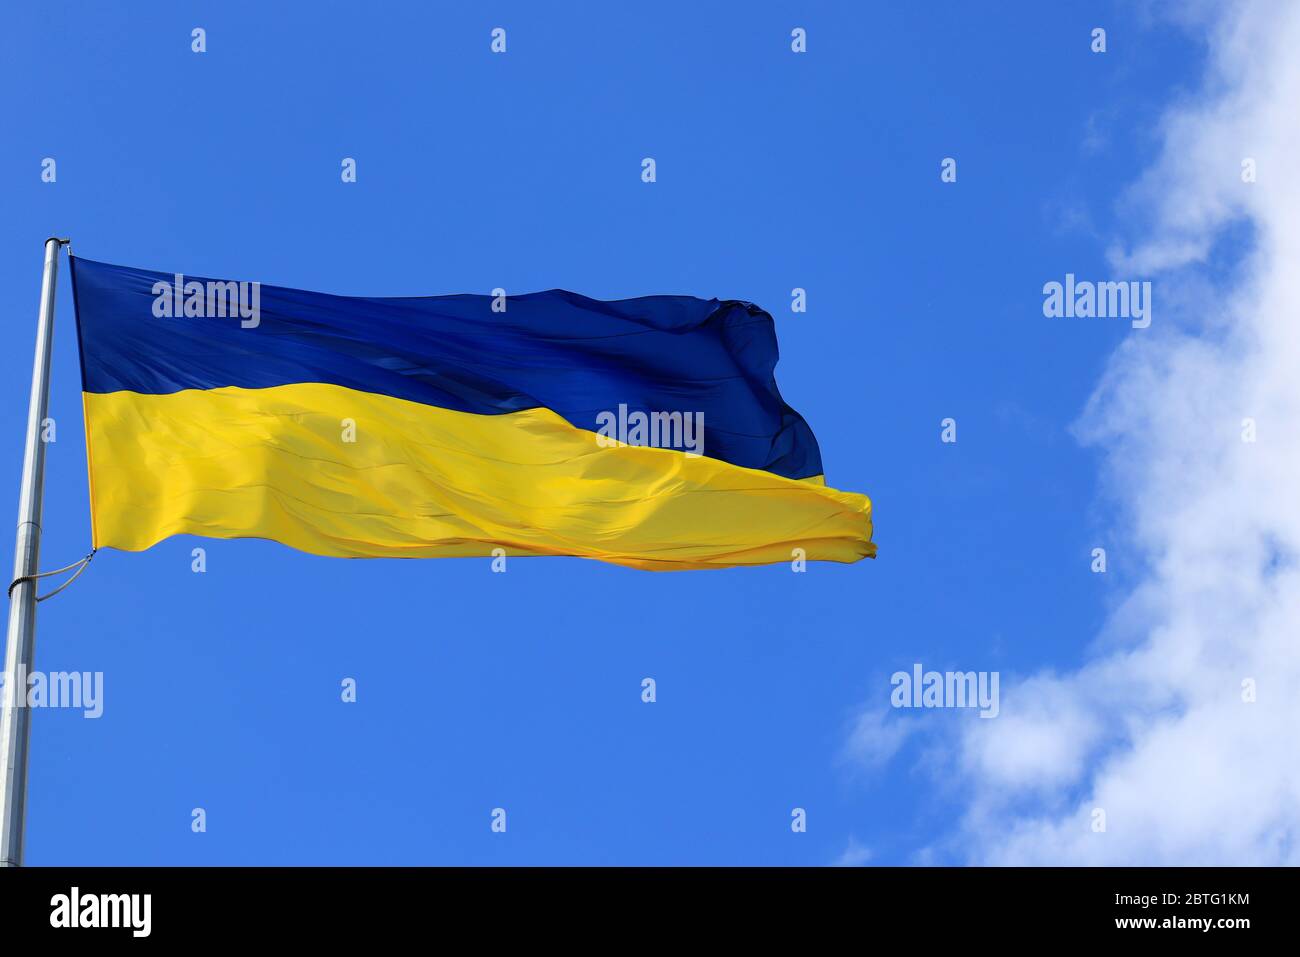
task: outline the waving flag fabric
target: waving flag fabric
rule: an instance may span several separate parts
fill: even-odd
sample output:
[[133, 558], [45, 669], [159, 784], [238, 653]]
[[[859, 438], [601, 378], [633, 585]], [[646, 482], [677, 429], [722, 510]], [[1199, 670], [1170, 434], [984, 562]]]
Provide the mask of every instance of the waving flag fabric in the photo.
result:
[[721, 567], [789, 561], [796, 557], [851, 562], [874, 554], [869, 499], [825, 487], [817, 444], [806, 422], [782, 400], [773, 377], [778, 352], [772, 318], [750, 303], [664, 296], [605, 302], [557, 290], [508, 298], [470, 295], [411, 298], [348, 297], [154, 272], [76, 258], [73, 276], [82, 367], [94, 544], [136, 551], [179, 532], [221, 538], [260, 537], [323, 556], [410, 557], [568, 554], [650, 569]]

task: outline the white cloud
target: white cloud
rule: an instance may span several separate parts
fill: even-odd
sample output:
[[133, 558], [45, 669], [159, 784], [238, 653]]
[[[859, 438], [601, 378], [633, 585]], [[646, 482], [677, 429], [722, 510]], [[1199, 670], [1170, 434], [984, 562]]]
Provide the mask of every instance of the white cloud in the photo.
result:
[[[1053, 864], [1300, 864], [1300, 364], [1300, 56], [1300, 3], [1239, 3], [1201, 7], [1197, 26], [1210, 35], [1208, 72], [1200, 94], [1176, 105], [1164, 120], [1162, 151], [1123, 203], [1131, 222], [1146, 224], [1111, 256], [1117, 273], [1155, 280], [1155, 324], [1131, 335], [1113, 358], [1077, 429], [1082, 439], [1105, 452], [1105, 480], [1116, 518], [1111, 554], [1146, 569], [1141, 582], [1114, 617], [1090, 662], [1075, 672], [1038, 676], [1003, 689], [1001, 718], [962, 723], [954, 756], [970, 804], [949, 849], [971, 862]], [[1259, 181], [1242, 183], [1241, 162], [1253, 157]], [[1257, 442], [1242, 442], [1242, 419], [1257, 422]], [[1222, 255], [1244, 251], [1244, 262], [1224, 273]], [[1243, 702], [1242, 681], [1257, 683], [1257, 702]], [[1092, 830], [1094, 808], [1105, 810], [1105, 833]]]
[[[1163, 152], [1125, 201], [1135, 220], [1153, 223], [1129, 251], [1114, 254], [1115, 266], [1154, 278], [1158, 325], [1130, 337], [1112, 361], [1079, 426], [1080, 436], [1106, 451], [1107, 483], [1126, 531], [1125, 542], [1147, 560], [1147, 576], [1110, 626], [1120, 644], [1070, 675], [1041, 676], [1004, 691], [1003, 718], [967, 726], [958, 748], [974, 796], [958, 845], [970, 860], [989, 863], [1236, 864], [1300, 862], [1300, 459], [1300, 60], [1300, 4], [1242, 4], [1215, 7], [1208, 74], [1201, 95], [1177, 106], [1165, 118]], [[1226, 229], [1252, 242], [1244, 262], [1224, 280], [1209, 273]], [[1259, 181], [1242, 183], [1241, 163], [1253, 157]], [[1244, 418], [1257, 421], [1258, 441], [1241, 441]], [[1106, 811], [1106, 832], [1092, 830], [1094, 807]], [[1255, 703], [1242, 701], [1245, 679], [1258, 683]]]
[[868, 863], [872, 857], [870, 849], [861, 845], [851, 836], [846, 847], [833, 866], [848, 867], [862, 866]]
[[901, 720], [888, 709], [865, 709], [856, 717], [843, 754], [846, 759], [869, 769], [879, 768], [887, 764], [900, 749], [905, 741], [919, 727], [918, 722]]

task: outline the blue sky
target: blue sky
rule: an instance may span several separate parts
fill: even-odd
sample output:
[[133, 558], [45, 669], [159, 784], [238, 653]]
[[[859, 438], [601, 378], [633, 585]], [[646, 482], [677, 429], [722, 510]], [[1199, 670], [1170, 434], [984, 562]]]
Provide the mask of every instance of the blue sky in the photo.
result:
[[[1110, 279], [1110, 238], [1135, 228], [1117, 201], [1160, 151], [1158, 119], [1201, 75], [1204, 45], [1122, 3], [906, 4], [835, 3], [364, 5], [175, 4], [73, 2], [6, 9], [0, 43], [5, 148], [0, 154], [0, 303], [9, 329], [0, 380], [0, 440], [10, 450], [7, 493], [15, 505], [43, 239], [70, 235], [75, 253], [102, 261], [363, 296], [570, 289], [599, 299], [674, 293], [754, 300], [775, 315], [782, 353], [777, 382], [818, 435], [829, 484], [873, 497], [880, 558], [855, 565], [652, 574], [570, 559], [513, 560], [501, 576], [485, 560], [349, 561], [311, 557], [268, 542], [170, 539], [141, 554], [103, 552], [73, 588], [40, 609], [39, 668], [105, 673], [104, 717], [46, 710], [34, 717], [27, 855], [29, 864], [783, 864], [961, 862], [969, 857], [952, 839], [969, 808], [960, 777], [943, 773], [949, 755], [912, 736], [884, 763], [857, 761], [849, 744], [859, 715], [888, 704], [891, 672], [913, 666], [1017, 675], [1078, 668], [1141, 570], [1101, 492], [1101, 455], [1071, 431], [1114, 352], [1132, 332], [1127, 322], [1062, 323], [1042, 316], [1042, 284], [1066, 274]], [[43, 564], [55, 568], [85, 554], [89, 528], [77, 362], [66, 261], [60, 275]], [[959, 724], [971, 713], [894, 714], [890, 720]], [[1102, 544], [1113, 553], [1106, 576], [1089, 573], [1090, 550]], [[507, 29], [508, 53], [489, 53], [491, 28]], [[339, 702], [342, 678], [358, 680], [358, 703]], [[1108, 29], [1107, 53], [1089, 51], [1092, 27]], [[508, 810], [507, 834], [490, 832], [491, 808]], [[958, 443], [940, 443], [942, 418], [958, 420]], [[357, 159], [358, 183], [340, 182], [341, 158]], [[791, 288], [807, 289], [808, 313], [790, 312]], [[790, 52], [792, 28], [807, 29], [808, 53]], [[192, 574], [190, 550], [207, 548], [207, 573]], [[206, 28], [208, 53], [190, 52], [193, 27]], [[790, 831], [793, 807], [807, 809], [808, 833]], [[957, 183], [939, 181], [944, 157], [958, 160]], [[643, 677], [656, 678], [658, 702], [641, 703]], [[41, 182], [42, 158], [57, 159], [57, 183]], [[207, 810], [208, 832], [190, 832], [194, 807]], [[658, 182], [640, 181], [645, 156], [656, 158]]]

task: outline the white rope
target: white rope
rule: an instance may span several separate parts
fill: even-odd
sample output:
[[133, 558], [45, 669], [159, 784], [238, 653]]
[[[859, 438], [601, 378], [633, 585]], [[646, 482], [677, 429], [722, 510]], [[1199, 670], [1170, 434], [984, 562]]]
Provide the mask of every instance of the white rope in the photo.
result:
[[11, 600], [13, 589], [23, 582], [35, 580], [63, 573], [75, 568], [77, 570], [68, 579], [51, 592], [45, 595], [36, 597], [37, 602], [43, 601], [56, 595], [78, 578], [86, 568], [97, 551], [97, 547], [93, 549], [83, 558], [62, 568], [50, 571], [17, 578], [9, 585], [7, 594]]

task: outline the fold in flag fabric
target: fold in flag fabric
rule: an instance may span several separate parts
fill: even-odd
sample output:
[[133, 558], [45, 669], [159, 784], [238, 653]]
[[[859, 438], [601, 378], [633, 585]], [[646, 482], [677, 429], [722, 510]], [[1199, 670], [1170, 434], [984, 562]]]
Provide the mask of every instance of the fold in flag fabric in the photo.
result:
[[808, 425], [780, 396], [773, 375], [778, 356], [773, 319], [753, 304], [668, 295], [602, 302], [560, 290], [517, 296], [351, 297], [153, 272], [75, 258], [72, 267], [82, 372], [94, 546], [140, 551], [174, 534], [266, 538], [312, 554], [349, 557], [399, 557], [568, 555], [657, 570], [739, 566], [807, 559], [849, 562], [875, 555], [869, 498], [826, 487], [817, 443]]

